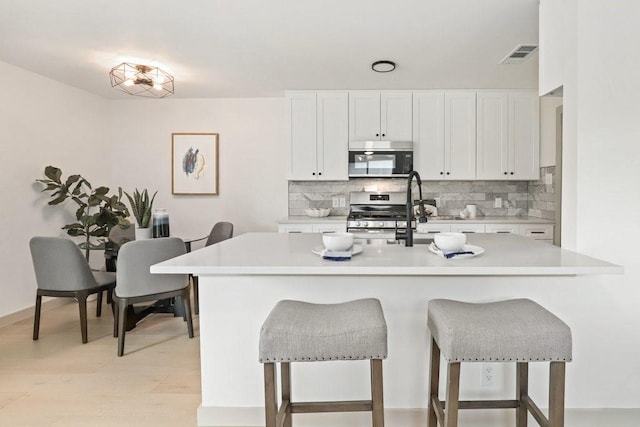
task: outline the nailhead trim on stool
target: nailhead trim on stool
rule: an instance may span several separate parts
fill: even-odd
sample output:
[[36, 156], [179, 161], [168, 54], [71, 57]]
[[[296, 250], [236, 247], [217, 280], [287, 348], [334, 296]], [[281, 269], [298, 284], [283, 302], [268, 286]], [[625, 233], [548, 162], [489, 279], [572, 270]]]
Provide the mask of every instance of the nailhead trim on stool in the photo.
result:
[[[286, 300], [278, 302], [265, 321], [260, 331], [259, 360], [264, 364], [265, 382], [265, 415], [267, 427], [283, 426], [292, 427], [292, 413], [372, 411], [373, 427], [384, 427], [382, 384], [382, 360], [387, 358], [387, 328], [380, 301], [372, 298], [356, 300], [337, 304], [314, 304], [306, 302]], [[368, 360], [371, 365], [372, 400], [339, 402], [291, 402], [291, 387], [290, 362], [307, 362], [341, 360]], [[281, 371], [282, 403], [280, 409], [277, 409], [275, 363], [280, 363]]]
[[[564, 378], [565, 362], [572, 361], [572, 340], [570, 328], [561, 320], [543, 307], [528, 299], [517, 299], [487, 303], [470, 303], [436, 298], [428, 303], [427, 323], [432, 335], [429, 410], [428, 427], [437, 427], [438, 420], [443, 427], [457, 427], [457, 409], [516, 408], [516, 427], [527, 426], [526, 418], [528, 410], [541, 426], [564, 427]], [[459, 389], [460, 362], [517, 362], [517, 395], [515, 400], [488, 401], [458, 401]], [[528, 362], [550, 362], [549, 418], [547, 419], [528, 395]], [[445, 402], [440, 402], [438, 395], [440, 354], [447, 363], [448, 381]]]

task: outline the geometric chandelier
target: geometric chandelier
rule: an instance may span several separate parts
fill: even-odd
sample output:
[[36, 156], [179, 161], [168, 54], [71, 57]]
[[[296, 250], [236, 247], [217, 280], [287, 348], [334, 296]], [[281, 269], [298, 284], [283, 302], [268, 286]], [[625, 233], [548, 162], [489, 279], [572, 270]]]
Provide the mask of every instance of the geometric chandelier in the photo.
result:
[[144, 65], [125, 63], [112, 68], [109, 73], [112, 87], [114, 87], [132, 95], [139, 96], [157, 98], [162, 98], [174, 94], [174, 77], [166, 72], [156, 67]]

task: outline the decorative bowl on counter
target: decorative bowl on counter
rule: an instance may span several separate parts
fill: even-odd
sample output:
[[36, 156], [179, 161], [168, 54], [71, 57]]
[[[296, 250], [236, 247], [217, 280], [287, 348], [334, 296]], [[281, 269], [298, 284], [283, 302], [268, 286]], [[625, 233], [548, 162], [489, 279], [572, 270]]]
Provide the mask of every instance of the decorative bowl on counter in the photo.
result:
[[309, 209], [305, 209], [307, 216], [312, 217], [324, 217], [329, 216], [331, 209], [329, 208], [307, 208]]
[[326, 233], [322, 235], [322, 240], [325, 247], [327, 249], [330, 251], [347, 251], [353, 246], [354, 236], [352, 233]]
[[454, 232], [442, 232], [434, 235], [434, 241], [436, 245], [441, 251], [446, 252], [460, 251], [464, 249], [466, 242], [466, 235], [462, 233]]

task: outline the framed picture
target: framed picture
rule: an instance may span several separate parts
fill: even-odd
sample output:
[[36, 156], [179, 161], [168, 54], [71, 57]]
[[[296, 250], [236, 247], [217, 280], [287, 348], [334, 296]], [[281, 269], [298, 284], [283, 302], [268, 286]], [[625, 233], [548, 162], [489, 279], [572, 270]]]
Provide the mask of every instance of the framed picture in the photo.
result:
[[218, 159], [218, 133], [172, 133], [172, 194], [197, 195], [218, 195], [219, 164]]

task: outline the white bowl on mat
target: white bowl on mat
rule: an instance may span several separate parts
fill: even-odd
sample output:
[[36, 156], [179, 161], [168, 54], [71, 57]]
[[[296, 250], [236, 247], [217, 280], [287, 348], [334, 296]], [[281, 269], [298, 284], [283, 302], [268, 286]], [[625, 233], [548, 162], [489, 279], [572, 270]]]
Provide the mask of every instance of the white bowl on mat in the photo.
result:
[[326, 249], [330, 251], [347, 251], [353, 246], [354, 236], [352, 233], [326, 233], [322, 235], [323, 243]]
[[434, 235], [434, 241], [437, 247], [444, 252], [449, 252], [460, 251], [464, 250], [466, 242], [466, 235], [462, 233], [454, 232], [444, 232], [442, 233], [438, 233]]

